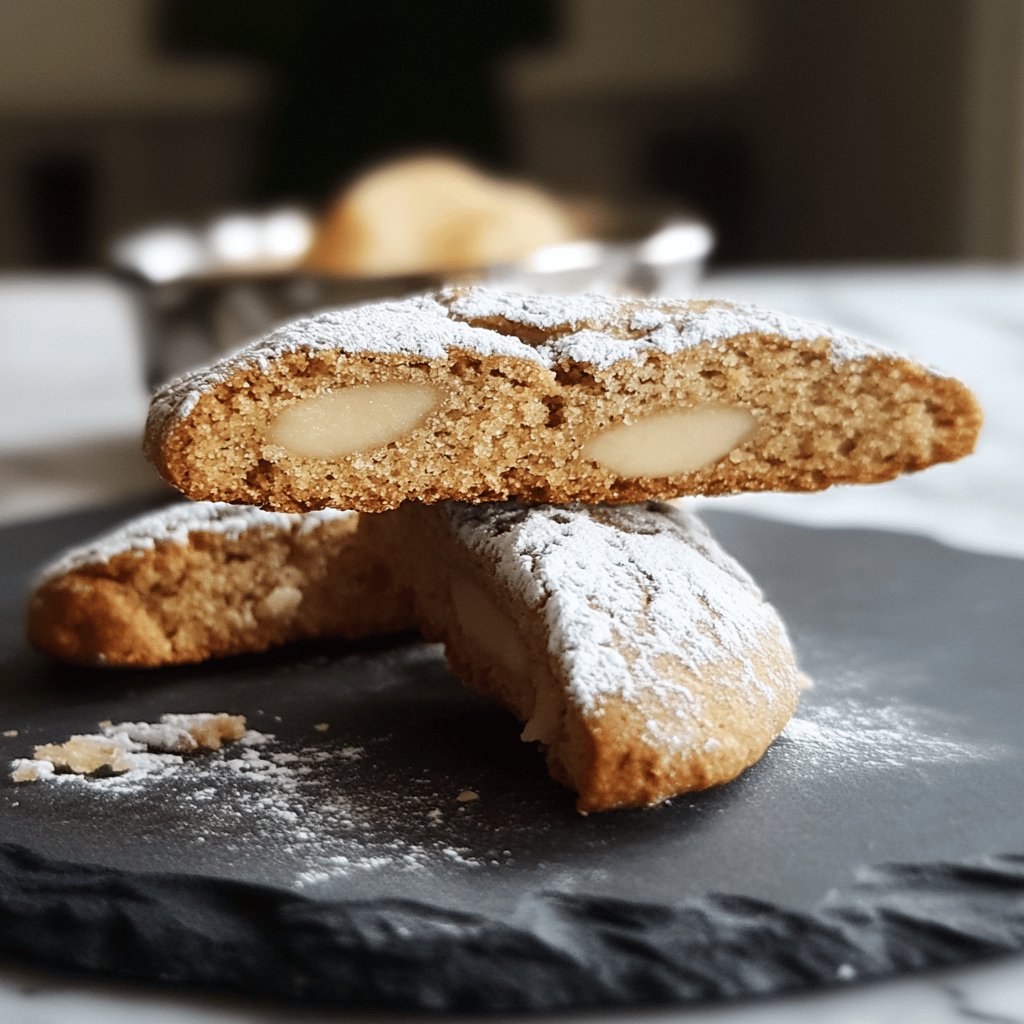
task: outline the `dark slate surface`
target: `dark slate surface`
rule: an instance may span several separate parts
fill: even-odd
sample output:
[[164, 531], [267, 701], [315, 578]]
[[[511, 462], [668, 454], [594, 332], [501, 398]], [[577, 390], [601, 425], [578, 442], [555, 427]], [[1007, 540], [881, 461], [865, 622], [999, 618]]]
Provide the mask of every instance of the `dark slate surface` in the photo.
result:
[[[0, 950], [85, 969], [362, 1005], [446, 1009], [545, 1009], [741, 997], [832, 984], [838, 976], [875, 977], [1024, 948], [1023, 689], [1024, 562], [957, 552], [921, 539], [879, 532], [813, 530], [719, 512], [706, 517], [719, 538], [754, 573], [789, 622], [803, 666], [817, 683], [804, 699], [797, 726], [738, 782], [655, 809], [580, 817], [505, 716], [465, 690], [447, 673], [436, 649], [406, 638], [360, 646], [326, 643], [206, 667], [145, 673], [102, 673], [58, 666], [27, 650], [20, 638], [22, 604], [29, 571], [64, 545], [83, 539], [135, 510], [119, 507], [0, 531], [3, 589], [0, 595], [0, 729], [20, 732], [0, 740], [4, 760], [108, 718], [153, 720], [165, 711], [231, 710], [278, 736], [277, 751], [323, 749], [325, 761], [295, 804], [321, 831], [312, 842], [291, 842], [295, 826], [263, 824], [248, 791], [228, 784], [197, 803], [197, 787], [211, 788], [210, 776], [184, 770], [113, 799], [100, 787], [0, 784]], [[359, 869], [339, 870], [324, 859], [333, 851], [350, 852]], [[349, 810], [340, 819], [319, 813], [341, 794]], [[460, 806], [454, 796], [465, 787], [481, 793], [480, 801]], [[364, 751], [356, 760], [329, 756], [346, 744]], [[406, 870], [399, 859], [410, 850], [417, 862]]]

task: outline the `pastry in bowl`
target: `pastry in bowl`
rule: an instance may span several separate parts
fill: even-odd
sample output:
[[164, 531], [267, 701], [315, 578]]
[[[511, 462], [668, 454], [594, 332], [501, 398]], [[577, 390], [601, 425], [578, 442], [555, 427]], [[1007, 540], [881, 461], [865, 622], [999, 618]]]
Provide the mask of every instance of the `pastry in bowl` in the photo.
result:
[[565, 205], [530, 183], [493, 177], [460, 160], [446, 156], [422, 155], [389, 162], [372, 169], [346, 188], [324, 215], [304, 260], [307, 269], [334, 274], [361, 276], [388, 276], [477, 269], [520, 260], [541, 247], [569, 241], [577, 232]]

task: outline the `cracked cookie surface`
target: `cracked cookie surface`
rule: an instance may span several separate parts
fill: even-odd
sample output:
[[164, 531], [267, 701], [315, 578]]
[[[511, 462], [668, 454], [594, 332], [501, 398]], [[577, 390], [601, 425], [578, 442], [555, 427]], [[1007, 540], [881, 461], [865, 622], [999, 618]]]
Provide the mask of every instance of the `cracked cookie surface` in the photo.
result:
[[191, 498], [247, 503], [288, 513], [330, 507], [380, 512], [411, 500], [613, 502], [761, 490], [813, 491], [838, 483], [874, 483], [970, 453], [980, 428], [981, 411], [965, 386], [902, 356], [805, 321], [725, 302], [530, 296], [467, 288], [329, 313], [295, 322], [214, 365], [169, 384], [154, 397], [147, 428], [146, 453], [166, 478]]
[[124, 667], [144, 667], [201, 662], [211, 657], [257, 652], [300, 639], [334, 635], [353, 639], [410, 628], [407, 598], [392, 587], [390, 575], [358, 530], [358, 513], [326, 511], [300, 516], [264, 512], [258, 509], [217, 503], [179, 503], [138, 517], [91, 542], [72, 549], [42, 570], [28, 605], [27, 631], [30, 642], [45, 652], [68, 662]]
[[631, 505], [579, 506], [470, 505], [451, 502], [428, 507], [411, 503], [398, 510], [364, 518], [361, 525], [392, 553], [393, 573], [412, 591], [416, 623], [426, 638], [443, 641], [451, 667], [463, 681], [500, 702], [524, 723], [523, 740], [542, 744], [551, 775], [578, 793], [578, 808], [584, 812], [654, 804], [678, 794], [727, 782], [758, 760], [791, 717], [804, 682], [781, 618], [744, 569], [718, 546], [699, 518], [681, 508], [655, 502]]

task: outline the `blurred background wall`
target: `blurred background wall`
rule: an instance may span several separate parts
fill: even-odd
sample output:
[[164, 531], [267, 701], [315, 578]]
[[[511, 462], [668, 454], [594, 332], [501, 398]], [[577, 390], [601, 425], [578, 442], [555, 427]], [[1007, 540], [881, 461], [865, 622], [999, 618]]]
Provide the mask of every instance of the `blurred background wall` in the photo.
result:
[[564, 191], [630, 198], [663, 198], [702, 211], [719, 230], [719, 262], [898, 259], [1024, 259], [1024, 2], [1020, 0], [513, 0], [487, 3], [465, 0], [375, 0], [372, 4], [303, 0], [5, 0], [0, 5], [0, 266], [96, 266], [117, 234], [157, 221], [202, 218], [220, 210], [296, 200], [319, 205], [346, 178], [376, 158], [422, 146], [444, 148]]

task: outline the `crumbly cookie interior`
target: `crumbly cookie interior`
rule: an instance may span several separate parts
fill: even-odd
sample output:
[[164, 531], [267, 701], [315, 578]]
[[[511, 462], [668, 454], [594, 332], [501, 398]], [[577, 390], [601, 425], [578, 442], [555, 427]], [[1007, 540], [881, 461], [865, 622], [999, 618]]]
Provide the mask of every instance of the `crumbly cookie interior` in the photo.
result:
[[38, 647], [67, 661], [128, 666], [150, 666], [201, 661], [217, 656], [259, 651], [298, 639], [335, 635], [352, 638], [409, 628], [407, 601], [394, 590], [379, 558], [368, 550], [353, 517], [325, 521], [313, 528], [271, 526], [246, 530], [236, 536], [214, 531], [193, 530], [185, 543], [161, 543], [148, 551], [128, 550], [45, 580], [30, 599], [28, 637]]
[[[168, 479], [192, 498], [232, 501], [292, 512], [328, 507], [380, 512], [410, 500], [635, 502], [642, 499], [764, 490], [811, 491], [839, 483], [874, 483], [970, 452], [981, 421], [977, 404], [964, 385], [888, 352], [848, 344], [828, 332], [794, 341], [799, 329], [768, 317], [720, 311], [709, 323], [740, 333], [707, 339], [699, 321], [711, 303], [634, 308], [604, 300], [610, 319], [595, 326], [519, 321], [425, 301], [365, 317], [370, 325], [396, 333], [387, 343], [330, 345], [330, 330], [360, 336], [361, 310], [338, 315], [339, 327], [313, 320], [316, 343], [301, 344], [302, 332], [266, 342], [254, 366], [239, 355], [194, 384], [180, 385], [157, 399], [148, 434], [148, 453]], [[401, 330], [425, 317], [430, 345], [403, 344]], [[682, 342], [661, 345], [658, 332], [676, 332]]]

